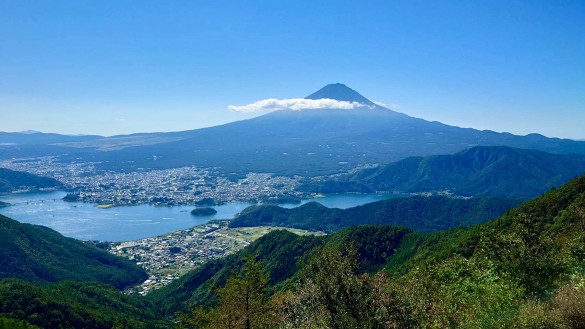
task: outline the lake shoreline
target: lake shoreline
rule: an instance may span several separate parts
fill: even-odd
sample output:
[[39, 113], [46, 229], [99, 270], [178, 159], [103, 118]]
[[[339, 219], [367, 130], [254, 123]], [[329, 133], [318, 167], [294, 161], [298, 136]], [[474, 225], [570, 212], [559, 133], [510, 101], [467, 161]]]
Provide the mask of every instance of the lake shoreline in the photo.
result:
[[[0, 195], [0, 201], [10, 203], [8, 207], [0, 208], [0, 214], [16, 220], [20, 222], [46, 226], [51, 228], [68, 237], [72, 237], [81, 240], [94, 240], [115, 242], [137, 240], [161, 235], [206, 223], [211, 220], [231, 219], [246, 208], [257, 203], [239, 202], [231, 202], [221, 205], [212, 207], [218, 213], [208, 216], [194, 216], [190, 214], [196, 205], [166, 206], [158, 206], [145, 204], [128, 206], [102, 207], [80, 201], [74, 202], [62, 200], [67, 191], [56, 191], [52, 192], [30, 192], [19, 194], [8, 194]], [[332, 194], [318, 198], [303, 199], [301, 203], [289, 204], [277, 204], [285, 208], [294, 208], [310, 202], [318, 202], [330, 208], [347, 208], [385, 199], [409, 196], [394, 194]]]

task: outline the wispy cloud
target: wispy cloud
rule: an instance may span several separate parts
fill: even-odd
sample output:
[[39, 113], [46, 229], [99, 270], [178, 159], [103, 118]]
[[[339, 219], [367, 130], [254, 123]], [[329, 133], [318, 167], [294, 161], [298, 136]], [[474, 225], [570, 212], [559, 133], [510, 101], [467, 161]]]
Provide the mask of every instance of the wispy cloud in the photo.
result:
[[238, 112], [263, 112], [289, 109], [290, 110], [321, 109], [335, 109], [348, 110], [363, 107], [367, 107], [368, 105], [357, 102], [341, 101], [326, 98], [313, 100], [315, 99], [293, 98], [295, 99], [267, 99], [258, 101], [250, 104], [238, 106], [236, 105], [232, 105], [228, 106], [228, 109]]
[[375, 104], [379, 106], [389, 108], [395, 110], [397, 110], [400, 106], [398, 104], [392, 103], [388, 105], [388, 104], [378, 101], [371, 101]]

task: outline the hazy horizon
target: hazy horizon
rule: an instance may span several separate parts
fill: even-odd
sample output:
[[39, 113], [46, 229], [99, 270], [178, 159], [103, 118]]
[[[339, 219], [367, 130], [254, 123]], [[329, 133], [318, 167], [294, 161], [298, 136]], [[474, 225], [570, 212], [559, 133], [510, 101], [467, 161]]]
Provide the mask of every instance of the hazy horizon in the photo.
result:
[[[14, 131], [4, 130], [0, 130], [0, 132], [29, 134], [32, 133], [50, 133], [72, 136], [85, 136], [96, 135], [104, 137], [124, 136], [127, 135], [140, 134], [176, 132], [180, 131], [193, 130], [218, 126], [244, 120], [251, 119], [255, 117], [264, 115], [269, 113], [241, 113], [244, 115], [250, 116], [249, 117], [222, 123], [214, 124], [190, 129], [168, 130], [164, 131], [162, 130], [140, 131], [141, 130], [111, 134], [91, 133], [78, 132], [80, 133], [71, 132], [73, 133], [53, 131], [44, 131], [32, 129]], [[585, 141], [585, 138], [576, 138], [546, 135], [536, 131], [525, 133], [516, 133], [509, 131], [501, 131], [493, 129], [481, 129], [474, 127], [457, 126], [463, 128], [468, 128], [489, 131], [494, 131], [500, 133], [510, 133], [515, 135], [524, 136], [531, 134], [538, 134], [546, 136], [544, 137], [567, 139], [578, 141]], [[444, 124], [455, 126], [455, 125], [437, 120], [431, 120], [434, 121], [438, 121]], [[401, 113], [400, 111], [395, 111]], [[585, 136], [584, 132], [583, 136]]]

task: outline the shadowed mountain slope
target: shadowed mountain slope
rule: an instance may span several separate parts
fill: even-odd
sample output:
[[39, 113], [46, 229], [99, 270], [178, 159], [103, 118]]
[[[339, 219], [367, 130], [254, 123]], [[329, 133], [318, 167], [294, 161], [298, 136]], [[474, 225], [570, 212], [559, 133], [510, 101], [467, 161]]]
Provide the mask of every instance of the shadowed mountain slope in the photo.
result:
[[519, 204], [518, 200], [491, 198], [456, 199], [443, 196], [413, 197], [388, 199], [346, 209], [328, 208], [316, 202], [311, 202], [298, 207], [289, 209], [271, 205], [252, 206], [245, 209], [230, 223], [231, 227], [261, 226], [267, 225], [333, 232], [347, 227], [363, 225], [389, 225], [402, 226], [421, 231], [436, 231], [449, 229], [462, 226], [468, 226], [484, 222], [499, 216], [509, 209]]
[[307, 182], [301, 189], [313, 192], [330, 193], [376, 191], [423, 192], [447, 190], [455, 194], [465, 196], [485, 196], [528, 199], [539, 195], [555, 187], [559, 187], [573, 178], [585, 173], [585, 156], [573, 154], [553, 154], [540, 151], [519, 149], [500, 146], [490, 147], [482, 147], [478, 146], [452, 155], [441, 155], [425, 157], [413, 157], [376, 168], [365, 169], [350, 176], [316, 182]]
[[53, 230], [46, 227], [28, 224], [22, 224], [0, 214], [0, 278], [17, 278], [36, 283], [56, 282], [65, 280], [84, 281], [99, 281], [122, 289], [141, 282], [147, 278], [146, 272], [128, 260], [114, 256], [103, 250], [74, 239], [65, 237]]
[[49, 188], [57, 188], [62, 186], [62, 183], [52, 178], [44, 177], [24, 172], [10, 170], [4, 168], [0, 168], [0, 193], [9, 192], [22, 188], [34, 189]]

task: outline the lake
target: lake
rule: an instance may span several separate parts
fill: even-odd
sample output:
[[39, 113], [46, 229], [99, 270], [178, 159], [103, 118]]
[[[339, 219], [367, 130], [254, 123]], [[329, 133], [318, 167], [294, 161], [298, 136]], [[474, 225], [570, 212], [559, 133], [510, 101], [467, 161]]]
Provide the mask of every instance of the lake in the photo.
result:
[[[104, 209], [98, 208], [91, 204], [79, 202], [66, 202], [62, 200], [66, 192], [58, 191], [56, 192], [36, 192], [0, 195], [0, 201], [9, 202], [11, 206], [4, 208], [0, 208], [0, 214], [22, 222], [46, 226], [51, 228], [66, 236], [84, 240], [121, 241], [135, 240], [160, 235], [179, 230], [186, 229], [213, 219], [231, 219], [235, 215], [252, 204], [244, 202], [233, 202], [214, 207], [217, 211], [216, 215], [200, 217], [192, 216], [189, 212], [195, 207], [191, 206], [157, 207], [149, 205], [125, 206]], [[343, 209], [367, 203], [399, 196], [394, 194], [337, 194], [319, 198], [302, 200], [302, 204], [312, 201], [318, 202], [328, 207], [334, 207]], [[298, 206], [298, 204], [284, 204], [280, 206], [289, 208]]]

